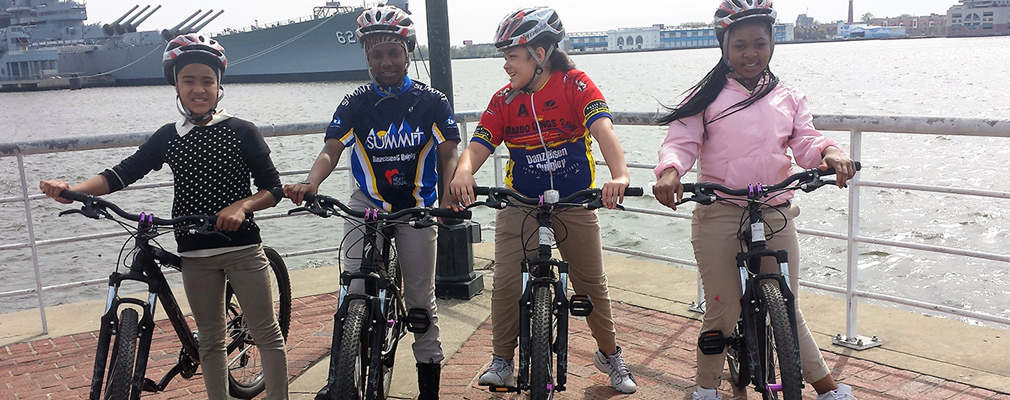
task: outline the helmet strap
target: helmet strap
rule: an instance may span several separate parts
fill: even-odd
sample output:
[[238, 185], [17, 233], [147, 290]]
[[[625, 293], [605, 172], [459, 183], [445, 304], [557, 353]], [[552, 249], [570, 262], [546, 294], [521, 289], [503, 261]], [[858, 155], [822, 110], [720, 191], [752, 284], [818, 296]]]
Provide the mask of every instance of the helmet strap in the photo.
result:
[[191, 123], [196, 124], [209, 118], [216, 114], [217, 112], [216, 108], [224, 97], [224, 88], [220, 85], [215, 103], [206, 113], [198, 114], [187, 108], [181, 101], [181, 96], [177, 93], [177, 111]]
[[546, 67], [546, 63], [554, 51], [555, 46], [552, 45], [545, 47], [545, 56], [542, 58], [538, 57], [533, 46], [525, 46], [537, 64], [535, 71], [531, 79], [528, 83], [518, 90], [512, 90], [506, 99], [506, 104], [510, 104], [511, 102], [520, 92], [531, 93], [535, 91], [532, 86], [544, 71]]

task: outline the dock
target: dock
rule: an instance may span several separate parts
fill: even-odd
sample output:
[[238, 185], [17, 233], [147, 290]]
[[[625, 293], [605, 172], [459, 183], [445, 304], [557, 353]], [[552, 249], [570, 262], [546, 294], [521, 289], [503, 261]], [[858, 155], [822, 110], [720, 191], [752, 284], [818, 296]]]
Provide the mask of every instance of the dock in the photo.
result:
[[[1002, 327], [983, 327], [889, 307], [861, 304], [860, 326], [879, 337], [884, 346], [859, 352], [831, 345], [831, 339], [845, 328], [844, 299], [807, 290], [799, 295], [807, 321], [836, 380], [852, 386], [858, 399], [977, 399], [1010, 400], [1010, 332]], [[605, 254], [619, 344], [640, 388], [636, 394], [622, 395], [609, 388], [609, 379], [593, 367], [591, 358], [596, 346], [582, 317], [571, 323], [568, 391], [559, 393], [559, 399], [689, 399], [694, 387], [694, 351], [700, 328], [700, 315], [687, 309], [696, 294], [696, 272], [656, 262]], [[97, 325], [105, 299], [49, 307], [50, 335], [38, 335], [38, 312], [31, 310], [4, 315], [0, 323], [0, 399], [86, 399], [97, 337]], [[470, 300], [440, 300], [438, 304], [445, 358], [440, 392], [443, 399], [511, 399], [525, 396], [491, 394], [475, 383], [490, 361], [491, 345], [490, 296], [493, 242], [474, 245], [475, 266], [484, 276], [486, 289]], [[311, 399], [324, 382], [336, 295], [334, 288], [338, 271], [333, 266], [291, 272], [294, 299], [292, 324], [287, 342], [291, 399]], [[175, 362], [179, 346], [164, 315], [159, 316], [148, 371], [149, 377], [158, 378]], [[409, 333], [399, 347], [391, 398], [410, 399], [417, 395]], [[199, 374], [188, 381], [178, 376], [163, 393], [143, 395], [144, 399], [203, 399], [203, 381]], [[729, 383], [723, 383], [722, 394], [729, 400]], [[813, 390], [807, 387], [804, 399], [814, 399]], [[188, 313], [185, 299], [178, 299]], [[749, 398], [760, 398], [755, 392]]]

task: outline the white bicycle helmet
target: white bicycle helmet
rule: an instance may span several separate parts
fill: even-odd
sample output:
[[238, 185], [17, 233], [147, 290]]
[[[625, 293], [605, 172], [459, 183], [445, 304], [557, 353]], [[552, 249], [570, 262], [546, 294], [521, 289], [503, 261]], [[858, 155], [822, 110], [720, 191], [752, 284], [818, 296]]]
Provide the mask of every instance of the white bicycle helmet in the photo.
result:
[[227, 64], [227, 58], [224, 53], [224, 49], [216, 40], [202, 35], [187, 34], [177, 36], [168, 43], [163, 54], [163, 65], [164, 75], [169, 85], [176, 85], [177, 65], [195, 62], [207, 64], [219, 72], [219, 81], [223, 78]]
[[772, 24], [776, 22], [777, 13], [772, 7], [772, 0], [723, 0], [716, 12], [713, 23], [715, 29], [715, 33], [720, 43], [724, 41], [724, 35], [729, 26], [737, 22], [749, 19], [757, 18], [766, 19]]
[[397, 7], [385, 5], [371, 8], [363, 12], [357, 19], [359, 27], [355, 32], [357, 40], [364, 46], [363, 37], [375, 34], [391, 34], [403, 37], [407, 43], [407, 52], [413, 52], [416, 42], [416, 35], [414, 26], [409, 14]]
[[500, 23], [494, 38], [494, 45], [500, 51], [513, 47], [527, 44], [542, 37], [548, 38], [553, 45], [559, 42], [565, 37], [565, 30], [559, 17], [554, 9], [546, 7], [520, 9], [506, 16]]

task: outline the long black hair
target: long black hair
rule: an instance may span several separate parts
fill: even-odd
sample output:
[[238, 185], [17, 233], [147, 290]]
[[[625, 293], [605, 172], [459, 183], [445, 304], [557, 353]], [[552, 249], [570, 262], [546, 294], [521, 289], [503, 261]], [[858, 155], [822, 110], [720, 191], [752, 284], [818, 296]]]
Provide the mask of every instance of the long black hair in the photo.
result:
[[[675, 121], [702, 113], [715, 101], [728, 81], [728, 75], [733, 70], [722, 57], [715, 67], [699, 82], [685, 92], [689, 94], [686, 101], [675, 107], [663, 106], [669, 113], [657, 119], [658, 125], [667, 125]], [[748, 98], [720, 112], [710, 120], [702, 121], [705, 125], [731, 115], [753, 104], [773, 91], [779, 84], [779, 78], [771, 72], [770, 67], [766, 67], [761, 76], [765, 78]], [[770, 38], [774, 44], [774, 34], [770, 23], [766, 21], [760, 21], [767, 26]], [[741, 21], [725, 31], [724, 35], [728, 37], [730, 31], [739, 25], [750, 23], [750, 21]], [[720, 40], [721, 45], [725, 41]]]

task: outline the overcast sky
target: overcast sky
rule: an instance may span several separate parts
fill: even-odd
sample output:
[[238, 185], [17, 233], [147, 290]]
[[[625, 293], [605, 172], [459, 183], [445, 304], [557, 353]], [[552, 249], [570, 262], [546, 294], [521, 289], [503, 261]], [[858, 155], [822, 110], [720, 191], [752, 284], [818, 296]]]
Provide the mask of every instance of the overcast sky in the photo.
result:
[[[538, 0], [524, 1], [502, 0], [447, 0], [449, 12], [451, 43], [460, 46], [465, 39], [479, 43], [490, 42], [498, 22], [508, 13], [520, 7], [546, 5], [555, 7], [569, 32], [602, 31], [616, 28], [650, 26], [654, 24], [676, 25], [685, 22], [710, 21], [719, 0]], [[262, 24], [311, 15], [314, 6], [325, 4], [324, 0], [87, 0], [89, 23], [99, 22], [108, 23], [125, 13], [135, 4], [156, 6], [162, 4], [162, 8], [141, 25], [141, 30], [163, 29], [172, 27], [198, 9], [226, 11], [201, 31], [211, 34], [227, 28], [248, 27], [257, 21]], [[902, 14], [927, 15], [931, 13], [946, 14], [947, 10], [957, 0], [856, 0], [855, 5], [855, 19], [868, 12], [878, 17], [897, 16]], [[794, 22], [798, 14], [805, 13], [821, 22], [837, 21], [847, 18], [848, 0], [774, 0], [780, 22]], [[425, 0], [412, 0], [410, 4], [421, 43], [426, 43]], [[361, 5], [362, 1], [343, 1], [343, 5]]]

